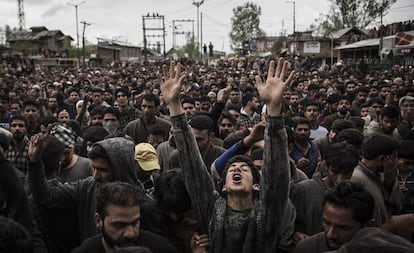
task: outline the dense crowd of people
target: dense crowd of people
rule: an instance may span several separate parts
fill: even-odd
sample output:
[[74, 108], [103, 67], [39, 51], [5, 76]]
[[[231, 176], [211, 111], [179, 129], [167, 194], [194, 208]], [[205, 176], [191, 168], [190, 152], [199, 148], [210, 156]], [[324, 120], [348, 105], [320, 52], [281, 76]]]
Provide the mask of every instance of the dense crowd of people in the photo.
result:
[[0, 252], [210, 252], [214, 253], [285, 252], [372, 252], [374, 244], [376, 252], [414, 252], [414, 71], [410, 68], [400, 68], [374, 73], [356, 71], [343, 65], [324, 67], [309, 58], [301, 59], [287, 57], [276, 60], [261, 58], [236, 58], [211, 65], [203, 65], [188, 61], [138, 64], [132, 63], [117, 63], [93, 69], [51, 68], [31, 64], [21, 59], [2, 58], [0, 72]]

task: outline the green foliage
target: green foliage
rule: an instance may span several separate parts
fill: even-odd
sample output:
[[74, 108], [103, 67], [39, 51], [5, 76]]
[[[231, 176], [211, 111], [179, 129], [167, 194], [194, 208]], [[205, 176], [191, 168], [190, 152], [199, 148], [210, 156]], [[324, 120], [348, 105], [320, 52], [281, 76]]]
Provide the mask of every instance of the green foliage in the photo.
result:
[[311, 29], [316, 31], [316, 34], [328, 37], [333, 33], [341, 29], [355, 27], [361, 29], [365, 28], [378, 18], [385, 14], [396, 0], [329, 0], [330, 6], [328, 13], [321, 13], [319, 17], [315, 20], [316, 24], [311, 25]]
[[233, 49], [241, 48], [246, 41], [247, 43], [251, 42], [254, 37], [264, 36], [264, 32], [259, 27], [260, 23], [261, 7], [251, 2], [247, 2], [246, 4], [237, 7], [233, 9], [233, 17], [231, 18], [232, 28], [230, 35], [231, 45]]
[[193, 60], [199, 59], [201, 56], [197, 48], [197, 45], [193, 36], [187, 38], [187, 43], [181, 48], [177, 50], [177, 56], [180, 58], [187, 58], [188, 56], [188, 59]]

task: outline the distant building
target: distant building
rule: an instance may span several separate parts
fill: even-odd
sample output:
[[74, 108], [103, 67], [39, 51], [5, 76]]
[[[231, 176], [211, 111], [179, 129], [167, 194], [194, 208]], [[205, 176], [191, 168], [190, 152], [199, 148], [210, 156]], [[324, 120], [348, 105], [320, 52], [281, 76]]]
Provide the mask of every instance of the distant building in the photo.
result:
[[94, 50], [92, 50], [96, 52], [96, 58], [100, 59], [103, 63], [118, 62], [137, 62], [142, 63], [142, 51], [141, 47], [134, 46], [126, 43], [121, 42], [102, 39], [98, 39], [98, 44], [94, 46]]
[[11, 33], [7, 41], [9, 47], [16, 50], [20, 50], [30, 55], [41, 55], [46, 58], [59, 57], [67, 57], [68, 51], [67, 51], [70, 47], [71, 42], [74, 39], [70, 36], [65, 34], [59, 30], [49, 30], [43, 26], [39, 26], [35, 27], [31, 27], [29, 31], [20, 31]]

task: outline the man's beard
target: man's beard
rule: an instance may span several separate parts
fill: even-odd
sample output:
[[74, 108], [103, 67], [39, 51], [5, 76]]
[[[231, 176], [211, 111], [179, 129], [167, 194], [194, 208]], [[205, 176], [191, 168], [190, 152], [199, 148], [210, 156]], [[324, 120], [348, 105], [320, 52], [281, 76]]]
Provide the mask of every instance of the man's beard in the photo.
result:
[[307, 136], [296, 136], [296, 141], [299, 143], [305, 143], [309, 141], [309, 137]]
[[138, 244], [139, 236], [132, 238], [126, 238], [122, 236], [122, 237], [117, 240], [113, 239], [107, 232], [106, 233], [105, 226], [103, 225], [101, 233], [102, 233], [102, 236], [109, 247], [113, 249], [114, 248], [134, 246], [137, 246]]
[[25, 135], [25, 133], [17, 132], [16, 131], [13, 135], [13, 138], [18, 141], [20, 141], [24, 139]]

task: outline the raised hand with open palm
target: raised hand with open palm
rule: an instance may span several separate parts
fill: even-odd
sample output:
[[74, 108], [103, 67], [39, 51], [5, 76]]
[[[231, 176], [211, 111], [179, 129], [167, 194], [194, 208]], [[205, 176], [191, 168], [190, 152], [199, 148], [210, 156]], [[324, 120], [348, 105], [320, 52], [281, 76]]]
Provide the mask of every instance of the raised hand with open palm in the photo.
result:
[[287, 62], [282, 58], [280, 58], [277, 65], [275, 70], [275, 62], [271, 60], [269, 67], [267, 79], [264, 84], [260, 76], [256, 76], [256, 86], [260, 95], [261, 99], [265, 102], [267, 110], [267, 114], [271, 116], [280, 116], [281, 114], [283, 94], [286, 88], [290, 83], [293, 80], [294, 74], [293, 70], [290, 74], [286, 80], [287, 72]]

